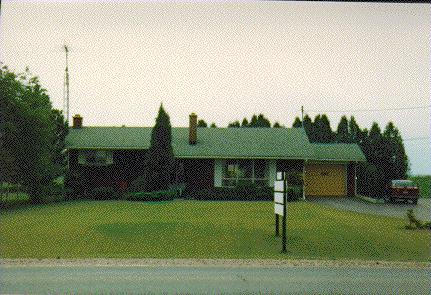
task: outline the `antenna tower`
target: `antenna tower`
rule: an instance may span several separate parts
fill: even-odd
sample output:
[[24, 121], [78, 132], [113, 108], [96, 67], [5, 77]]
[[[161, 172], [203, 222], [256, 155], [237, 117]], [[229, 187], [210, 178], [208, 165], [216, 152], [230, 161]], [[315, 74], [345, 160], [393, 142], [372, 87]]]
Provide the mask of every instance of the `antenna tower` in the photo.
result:
[[68, 62], [68, 54], [69, 50], [67, 45], [64, 45], [64, 48], [66, 56], [66, 64], [64, 80], [63, 99], [63, 111], [66, 121], [69, 122], [69, 81]]

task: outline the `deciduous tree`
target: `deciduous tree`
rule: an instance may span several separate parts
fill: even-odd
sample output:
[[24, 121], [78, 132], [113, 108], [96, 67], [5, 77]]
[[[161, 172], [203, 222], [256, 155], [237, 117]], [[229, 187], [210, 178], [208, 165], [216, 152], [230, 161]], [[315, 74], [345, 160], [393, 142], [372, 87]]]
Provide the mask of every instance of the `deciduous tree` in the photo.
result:
[[61, 128], [61, 133], [65, 132], [64, 120], [58, 115], [59, 111], [53, 110], [49, 97], [46, 91], [40, 84], [37, 77], [31, 76], [28, 70], [24, 73], [18, 75], [8, 70], [5, 65], [0, 70], [0, 138], [1, 142], [0, 181], [6, 181], [22, 185], [29, 194], [33, 202], [41, 202], [47, 194], [54, 178], [59, 175], [64, 162], [61, 158], [62, 149], [64, 145], [64, 136], [59, 134]]

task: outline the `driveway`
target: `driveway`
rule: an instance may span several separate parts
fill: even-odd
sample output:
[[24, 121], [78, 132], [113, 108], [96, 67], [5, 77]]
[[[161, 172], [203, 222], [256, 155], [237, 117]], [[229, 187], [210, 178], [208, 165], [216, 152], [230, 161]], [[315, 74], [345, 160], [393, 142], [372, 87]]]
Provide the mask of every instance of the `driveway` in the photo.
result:
[[338, 209], [364, 213], [405, 218], [408, 209], [413, 209], [416, 217], [422, 220], [431, 220], [431, 199], [426, 199], [422, 198], [418, 200], [418, 204], [417, 205], [402, 203], [404, 202], [379, 204], [369, 203], [359, 198], [344, 198], [308, 198], [307, 201], [320, 204]]

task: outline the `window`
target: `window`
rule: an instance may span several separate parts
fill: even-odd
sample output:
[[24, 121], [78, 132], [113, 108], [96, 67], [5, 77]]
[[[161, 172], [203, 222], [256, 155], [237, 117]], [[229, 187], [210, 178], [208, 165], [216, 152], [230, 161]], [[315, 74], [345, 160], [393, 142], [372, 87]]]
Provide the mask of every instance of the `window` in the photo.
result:
[[223, 171], [222, 186], [227, 187], [234, 187], [238, 185], [238, 183], [253, 183], [259, 186], [268, 186], [268, 179], [266, 175], [266, 170], [267, 165], [265, 160], [226, 160]]
[[79, 152], [78, 161], [79, 164], [91, 166], [104, 166], [108, 165], [113, 164], [113, 155], [112, 151], [100, 150], [84, 150], [86, 151], [81, 151]]

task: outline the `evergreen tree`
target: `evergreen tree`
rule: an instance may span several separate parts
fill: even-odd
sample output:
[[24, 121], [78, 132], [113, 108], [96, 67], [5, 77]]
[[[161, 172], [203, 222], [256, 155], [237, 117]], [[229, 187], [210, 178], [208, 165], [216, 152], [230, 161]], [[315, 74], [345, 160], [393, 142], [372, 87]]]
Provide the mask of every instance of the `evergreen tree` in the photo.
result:
[[228, 124], [228, 128], [238, 128], [242, 126], [240, 124], [239, 121], [235, 121], [233, 122], [232, 122]]
[[249, 127], [249, 123], [247, 119], [245, 118], [242, 120], [241, 127]]
[[257, 126], [258, 118], [255, 114], [252, 116], [252, 117], [250, 122], [248, 126], [251, 127], [255, 127]]
[[349, 131], [349, 125], [346, 116], [342, 116], [337, 128], [336, 141], [342, 143], [348, 143], [352, 141], [351, 139], [351, 135]]
[[217, 128], [216, 124], [214, 123], [215, 122], [211, 123], [210, 127], [213, 128]]
[[296, 117], [292, 126], [294, 128], [300, 128], [302, 127], [302, 123], [300, 118], [298, 117]]
[[198, 127], [208, 127], [207, 123], [202, 119], [200, 119], [199, 121], [198, 119], [197, 126]]
[[351, 138], [351, 142], [360, 144], [363, 139], [363, 133], [362, 133], [360, 128], [355, 119], [352, 115], [350, 118], [349, 125], [349, 129]]
[[313, 124], [314, 126], [314, 138], [315, 142], [324, 143], [329, 143], [334, 142], [334, 134], [330, 126], [330, 123], [328, 118], [325, 114], [321, 115], [320, 114], [315, 117], [315, 119]]
[[316, 142], [315, 129], [313, 123], [311, 119], [308, 115], [305, 115], [304, 118], [303, 125], [304, 123], [304, 128], [308, 137], [310, 142], [312, 143]]
[[400, 134], [398, 129], [394, 126], [393, 122], [389, 122], [386, 127], [383, 133], [383, 138], [386, 148], [388, 164], [388, 169], [386, 169], [386, 173], [388, 181], [394, 179], [403, 179], [407, 178], [408, 166], [408, 158], [406, 154], [402, 138]]
[[257, 127], [262, 128], [262, 127], [266, 128], [270, 128], [271, 127], [271, 123], [270, 122], [263, 114], [259, 114], [258, 116], [256, 125], [252, 127]]
[[174, 165], [175, 163], [172, 145], [171, 143], [172, 139], [171, 127], [169, 115], [166, 113], [162, 105], [161, 105], [158, 112], [155, 125], [152, 131], [150, 147], [147, 152], [145, 159], [143, 182], [141, 186], [138, 184], [139, 188], [145, 191], [155, 191], [167, 189], [172, 182], [173, 178]]
[[281, 128], [282, 126], [277, 122], [275, 122], [273, 126], [273, 128]]

